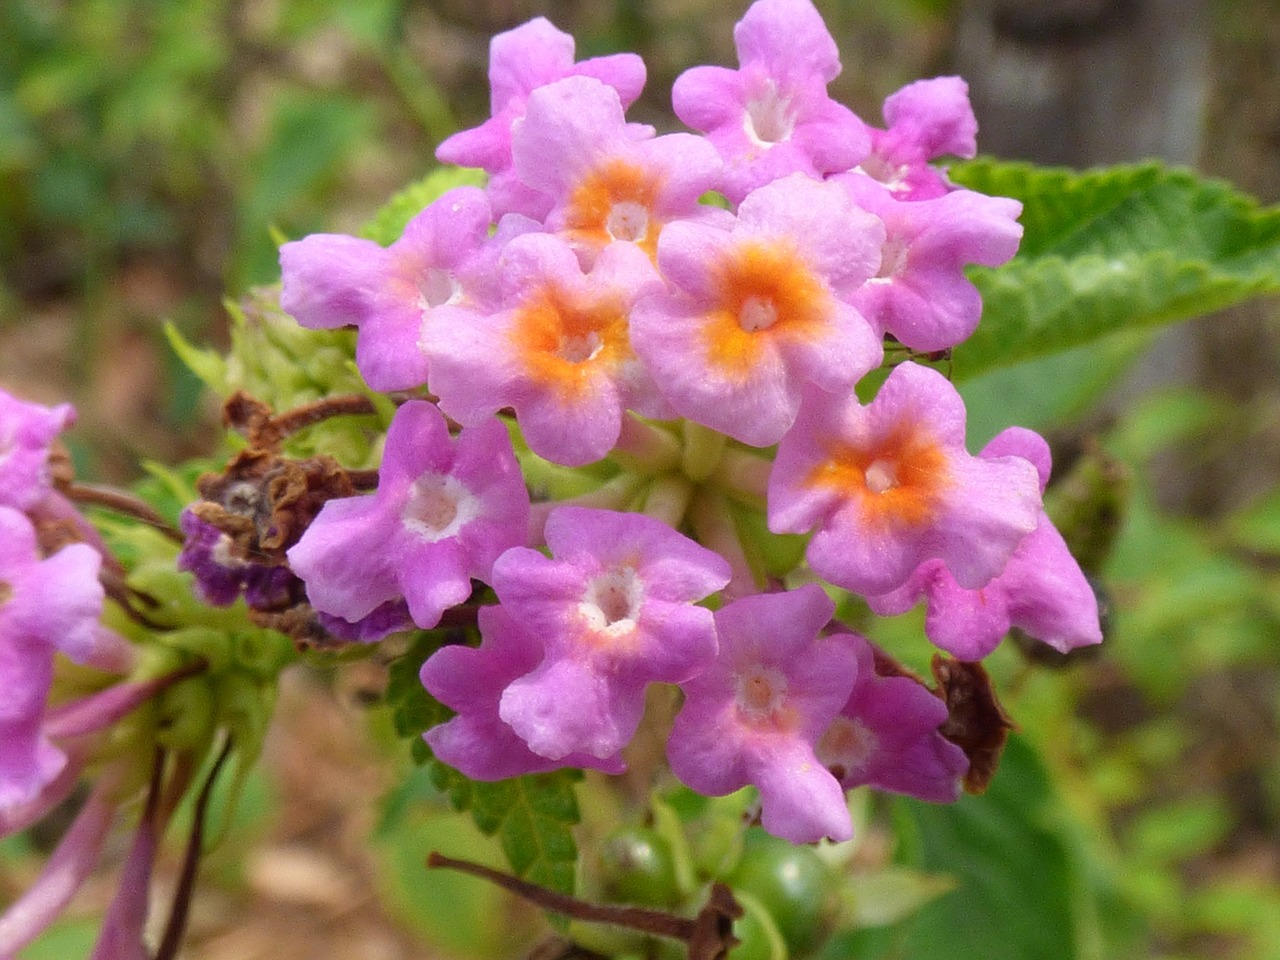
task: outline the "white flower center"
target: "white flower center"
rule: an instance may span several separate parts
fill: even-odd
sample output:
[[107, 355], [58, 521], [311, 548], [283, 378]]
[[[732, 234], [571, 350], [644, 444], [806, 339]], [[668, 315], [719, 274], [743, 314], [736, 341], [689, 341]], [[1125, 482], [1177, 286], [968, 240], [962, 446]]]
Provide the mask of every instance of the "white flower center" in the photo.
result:
[[876, 459], [865, 469], [865, 481], [867, 489], [876, 494], [881, 494], [897, 486], [898, 480], [896, 466], [891, 460]]
[[777, 309], [772, 300], [755, 296], [749, 296], [744, 301], [739, 311], [738, 319], [741, 328], [745, 331], [754, 333], [771, 327], [778, 319]]
[[642, 580], [635, 569], [630, 566], [604, 572], [590, 581], [579, 605], [579, 610], [589, 629], [598, 634], [602, 634], [611, 639], [626, 635], [634, 629], [640, 616], [644, 592]]
[[643, 240], [647, 235], [649, 223], [649, 211], [644, 205], [633, 201], [623, 201], [612, 205], [605, 224], [606, 230], [615, 241], [637, 242]]
[[881, 251], [881, 262], [878, 272], [871, 282], [886, 282], [891, 281], [903, 273], [907, 264], [907, 244], [902, 238], [890, 236], [886, 241]]
[[860, 165], [854, 169], [858, 170], [878, 181], [892, 192], [901, 192], [907, 189], [906, 179], [911, 169], [908, 165], [895, 165], [883, 157], [873, 153], [862, 161]]
[[418, 278], [419, 304], [420, 309], [425, 310], [445, 305], [455, 304], [462, 299], [462, 288], [449, 271], [439, 268], [433, 267], [427, 269], [425, 273]]
[[772, 81], [768, 81], [763, 93], [748, 100], [744, 117], [744, 130], [747, 136], [756, 146], [766, 148], [788, 140], [794, 130], [795, 119], [789, 98], [780, 95]]
[[779, 670], [759, 665], [755, 665], [737, 676], [736, 704], [739, 711], [755, 721], [763, 721], [772, 717], [784, 704], [788, 686], [787, 679]]
[[839, 780], [863, 770], [878, 748], [878, 738], [864, 723], [844, 715], [835, 718], [820, 739], [815, 749], [816, 756]]
[[578, 336], [565, 336], [561, 338], [556, 352], [557, 356], [570, 363], [583, 363], [594, 359], [599, 353], [603, 347], [603, 341], [597, 332], [592, 331]]
[[210, 552], [210, 557], [215, 564], [230, 569], [241, 569], [250, 566], [248, 561], [235, 555], [232, 549], [233, 542], [231, 536], [222, 532]]
[[420, 537], [433, 542], [455, 536], [462, 527], [478, 514], [478, 504], [475, 497], [462, 483], [452, 476], [424, 473], [411, 485], [408, 500], [402, 515], [404, 526]]

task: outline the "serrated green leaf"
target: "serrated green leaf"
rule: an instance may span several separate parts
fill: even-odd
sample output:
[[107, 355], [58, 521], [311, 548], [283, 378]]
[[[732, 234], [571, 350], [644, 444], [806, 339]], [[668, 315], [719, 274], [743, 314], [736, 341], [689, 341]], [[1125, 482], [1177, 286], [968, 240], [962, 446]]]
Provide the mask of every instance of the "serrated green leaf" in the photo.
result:
[[481, 171], [467, 168], [443, 167], [433, 171], [425, 177], [401, 191], [385, 204], [361, 230], [361, 236], [386, 246], [398, 239], [409, 221], [448, 190], [461, 186], [483, 186], [487, 176]]
[[497, 837], [514, 873], [540, 885], [566, 893], [574, 891], [577, 850], [571, 829], [580, 819], [573, 785], [582, 778], [581, 772], [569, 769], [493, 782], [475, 782], [437, 761], [432, 770], [435, 785], [448, 794], [456, 809], [469, 809], [477, 826], [485, 835]]
[[982, 160], [952, 166], [950, 173], [957, 183], [990, 194], [1013, 197], [1023, 202], [1025, 235], [1018, 256], [998, 270], [974, 269], [972, 276], [983, 295], [984, 316], [975, 334], [954, 350], [954, 377], [959, 380], [999, 367], [1077, 347], [1118, 331], [1149, 328], [1186, 319], [1265, 293], [1280, 291], [1280, 208], [1262, 208], [1227, 185], [1156, 164], [1108, 168], [1082, 173]]

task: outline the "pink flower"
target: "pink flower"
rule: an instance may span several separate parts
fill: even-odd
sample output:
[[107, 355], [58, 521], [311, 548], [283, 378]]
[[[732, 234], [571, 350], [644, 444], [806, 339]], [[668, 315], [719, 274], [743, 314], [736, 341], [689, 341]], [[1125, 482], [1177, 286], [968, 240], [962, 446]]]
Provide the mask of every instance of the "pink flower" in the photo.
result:
[[735, 203], [753, 189], [794, 172], [815, 177], [849, 169], [865, 157], [870, 143], [863, 124], [846, 108], [830, 99], [825, 88], [841, 70], [837, 48], [817, 11], [809, 0], [756, 0], [734, 30], [740, 70], [712, 66], [694, 67], [680, 76], [673, 87], [673, 106], [678, 117], [692, 128], [705, 132], [727, 163], [722, 191]]
[[768, 485], [768, 522], [772, 532], [802, 533], [817, 528], [806, 552], [811, 568], [832, 583], [866, 595], [884, 594], [902, 585], [919, 565], [929, 559], [940, 558], [959, 583], [972, 590], [983, 586], [1002, 570], [1019, 542], [1036, 527], [1041, 504], [1035, 467], [1020, 457], [974, 458], [964, 448], [965, 410], [959, 395], [945, 378], [929, 368], [906, 362], [894, 369], [871, 404], [863, 407], [852, 394], [838, 399], [811, 390], [793, 430], [780, 443]]
[[424, 320], [442, 306], [472, 306], [486, 301], [487, 282], [496, 248], [487, 238], [492, 215], [486, 195], [475, 187], [460, 187], [447, 192], [408, 223], [401, 237], [385, 250], [372, 241], [346, 235], [314, 234], [280, 247], [282, 278], [281, 307], [308, 329], [332, 329], [348, 325], [358, 327], [357, 364], [367, 383], [377, 391], [413, 389], [427, 382], [427, 362], [417, 346]]
[[97, 863], [118, 807], [119, 777], [101, 777], [34, 883], [0, 915], [0, 957], [14, 957], [24, 947], [36, 939], [62, 912]]
[[70, 544], [44, 560], [40, 556], [34, 528], [23, 514], [0, 505], [0, 676], [4, 677], [5, 695], [0, 700], [0, 809], [22, 805], [34, 799], [61, 772], [67, 757], [49, 741], [43, 728], [46, 701], [52, 681], [54, 653], [60, 651], [81, 663], [90, 661], [101, 644], [99, 622], [105, 593], [98, 579], [101, 556], [86, 544]]
[[67, 403], [52, 408], [24, 401], [0, 390], [0, 505], [26, 510], [43, 497], [49, 490], [48, 459], [50, 445], [60, 432], [67, 428], [75, 419], [74, 409]]
[[389, 429], [376, 494], [328, 501], [287, 557], [294, 572], [306, 582], [308, 598], [316, 609], [356, 623], [386, 602], [404, 597], [415, 622], [424, 629], [437, 625], [444, 610], [467, 599], [472, 590], [472, 577], [488, 581], [495, 558], [506, 549], [527, 541], [529, 499], [505, 428], [495, 418], [465, 429], [452, 441], [444, 418], [437, 408], [423, 401], [409, 401], [399, 409]]
[[[879, 615], [902, 614], [924, 596], [927, 600], [926, 633], [936, 645], [963, 660], [980, 660], [992, 651], [1013, 626], [1065, 653], [1077, 647], [1102, 641], [1096, 594], [1047, 515], [1041, 509], [1035, 529], [1021, 540], [1001, 573], [979, 589], [963, 589], [939, 560], [925, 561], [897, 591], [867, 598], [869, 606]], [[1023, 458], [1036, 466], [1042, 491], [1050, 474], [1050, 453], [1044, 439], [1028, 429], [1013, 427], [1004, 431], [986, 445], [979, 457], [988, 460], [1012, 456]]]
[[888, 97], [882, 107], [887, 130], [870, 129], [871, 153], [859, 163], [861, 171], [881, 182], [902, 200], [922, 200], [943, 195], [952, 189], [944, 174], [928, 162], [946, 154], [971, 159], [976, 153], [977, 122], [968, 98], [968, 85], [959, 77], [950, 76], [915, 81]]
[[590, 59], [574, 64], [574, 37], [559, 30], [541, 16], [516, 28], [493, 37], [490, 47], [491, 118], [479, 126], [450, 136], [438, 148], [435, 155], [442, 162], [485, 169], [490, 175], [488, 190], [497, 214], [515, 211], [540, 220], [550, 207], [549, 199], [516, 178], [512, 170], [512, 126], [524, 114], [529, 94], [543, 86], [569, 76], [593, 77], [616, 90], [624, 108], [637, 99], [645, 83], [645, 65], [636, 54], [620, 54]]
[[852, 825], [841, 786], [815, 754], [815, 745], [849, 698], [859, 668], [852, 647], [842, 635], [820, 637], [835, 608], [820, 586], [809, 584], [790, 592], [747, 596], [724, 607], [715, 614], [720, 650], [714, 664], [684, 684], [685, 702], [675, 721], [667, 750], [672, 772], [689, 787], [708, 796], [724, 795], [751, 784], [759, 788], [764, 829], [799, 844], [827, 837], [844, 841], [852, 836]]
[[839, 178], [850, 190], [862, 208], [880, 217], [887, 229], [879, 271], [857, 293], [852, 302], [879, 331], [892, 334], [909, 348], [929, 352], [951, 348], [968, 337], [978, 325], [982, 308], [980, 293], [963, 272], [968, 263], [994, 267], [1005, 263], [1015, 254], [1023, 231], [1016, 220], [1022, 208], [1018, 201], [959, 189], [933, 199], [902, 201], [864, 174], [854, 173]]
[[720, 209], [699, 205], [699, 197], [716, 186], [721, 164], [715, 149], [702, 138], [683, 133], [653, 138], [652, 128], [627, 123], [616, 90], [588, 77], [572, 77], [535, 90], [529, 97], [525, 116], [516, 123], [513, 135], [514, 168], [522, 181], [546, 194], [554, 202], [544, 221], [548, 230], [565, 235], [588, 267], [602, 249], [614, 242], [634, 243], [653, 258], [662, 227], [671, 220], [714, 216]]
[[601, 459], [616, 445], [626, 408], [658, 416], [666, 411], [648, 374], [631, 347], [630, 316], [636, 301], [662, 287], [647, 256], [632, 244], [612, 244], [585, 275], [567, 242], [548, 234], [531, 234], [511, 241], [502, 259], [507, 309], [464, 322], [442, 312], [424, 327], [423, 348], [431, 363], [430, 387], [439, 396], [442, 409], [463, 424], [475, 424], [505, 407], [513, 408], [525, 439], [535, 454], [573, 467]]
[[847, 702], [822, 735], [815, 750], [819, 760], [836, 776], [845, 790], [867, 785], [883, 790], [906, 794], [931, 802], [954, 802], [959, 796], [961, 780], [970, 765], [963, 749], [942, 737], [938, 729], [949, 718], [946, 704], [918, 680], [902, 675], [879, 676], [873, 644], [856, 634], [845, 634], [857, 657], [857, 679]]
[[650, 682], [682, 683], [704, 668], [716, 655], [716, 633], [712, 613], [696, 603], [725, 586], [731, 577], [727, 561], [660, 522], [644, 515], [562, 506], [551, 512], [544, 530], [551, 557], [530, 549], [513, 549], [501, 555], [494, 567], [494, 586], [504, 609], [544, 642], [545, 656], [535, 670], [511, 683], [501, 697], [501, 718], [538, 754], [555, 759], [577, 752], [603, 758], [613, 755], [632, 738], [643, 712], [645, 686]]
[[479, 623], [483, 639], [479, 648], [454, 645], [442, 647], [424, 663], [420, 676], [425, 689], [443, 704], [457, 711], [456, 717], [425, 732], [424, 738], [437, 758], [473, 779], [488, 781], [568, 767], [588, 767], [615, 774], [623, 772], [625, 766], [617, 755], [602, 758], [574, 752], [555, 759], [536, 754], [499, 715], [500, 698], [511, 683], [536, 668], [543, 655], [543, 646], [522, 623], [500, 606], [486, 606], [479, 611]]
[[672, 407], [680, 414], [753, 446], [775, 444], [794, 422], [805, 386], [811, 384], [839, 396], [882, 360], [882, 342], [850, 300], [877, 268], [884, 239], [883, 223], [855, 205], [845, 189], [796, 174], [756, 190], [743, 201], [730, 229], [678, 221], [666, 227], [659, 242], [658, 263], [669, 289], [637, 303], [632, 322], [632, 341]]

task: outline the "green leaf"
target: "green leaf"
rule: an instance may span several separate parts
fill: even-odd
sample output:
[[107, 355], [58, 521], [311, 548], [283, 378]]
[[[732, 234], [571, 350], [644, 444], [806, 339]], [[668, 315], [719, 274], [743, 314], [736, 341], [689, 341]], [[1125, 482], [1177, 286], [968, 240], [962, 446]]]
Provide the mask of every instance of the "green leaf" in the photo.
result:
[[483, 186], [487, 176], [481, 171], [467, 168], [443, 167], [435, 170], [422, 179], [404, 189], [383, 206], [361, 230], [361, 236], [386, 246], [398, 239], [409, 221], [448, 190], [461, 186]]
[[898, 807], [913, 829], [906, 834], [916, 867], [953, 876], [957, 888], [924, 906], [907, 924], [901, 957], [917, 960], [945, 957], [949, 960], [1068, 960], [1115, 955], [1105, 951], [1100, 919], [1105, 909], [1101, 899], [1110, 893], [1063, 819], [1062, 806], [1042, 762], [1024, 739], [1011, 737], [1000, 769], [987, 794], [963, 797], [956, 805], [933, 805], [903, 800]]
[[566, 770], [520, 777], [494, 782], [467, 782], [464, 790], [458, 781], [466, 779], [456, 771], [450, 770], [446, 782], [451, 798], [459, 809], [469, 807], [476, 824], [485, 835], [497, 837], [514, 873], [534, 883], [565, 893], [574, 891], [577, 850], [571, 829], [580, 819], [573, 785], [582, 778], [579, 770]]
[[1262, 208], [1227, 185], [1156, 164], [1107, 168], [1082, 173], [981, 160], [953, 166], [950, 172], [956, 183], [990, 194], [1013, 197], [1023, 202], [1024, 239], [1018, 256], [1000, 269], [974, 269], [972, 276], [983, 295], [985, 316], [973, 336], [954, 350], [954, 376], [959, 381], [989, 370], [1080, 346], [1117, 331], [1149, 328], [1194, 317], [1265, 293], [1280, 291], [1280, 208]]

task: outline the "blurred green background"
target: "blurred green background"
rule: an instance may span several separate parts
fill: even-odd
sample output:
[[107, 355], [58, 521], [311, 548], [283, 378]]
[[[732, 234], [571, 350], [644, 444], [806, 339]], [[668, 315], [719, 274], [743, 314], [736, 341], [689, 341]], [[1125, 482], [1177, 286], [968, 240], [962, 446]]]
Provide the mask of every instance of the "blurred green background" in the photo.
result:
[[[72, 398], [82, 413], [72, 450], [82, 471], [112, 481], [135, 479], [140, 458], [173, 461], [211, 449], [217, 412], [165, 344], [161, 324], [172, 320], [194, 343], [226, 343], [223, 296], [277, 278], [273, 233], [354, 232], [393, 191], [430, 169], [436, 142], [485, 116], [487, 38], [538, 13], [577, 35], [580, 56], [630, 49], [645, 55], [651, 79], [632, 116], [674, 130], [667, 97], [673, 77], [695, 62], [733, 63], [731, 29], [746, 3], [717, 0], [437, 0], [0, 0], [0, 386], [49, 403]], [[965, 385], [976, 440], [1014, 421], [1048, 433], [1062, 474], [1089, 463], [1129, 477], [1126, 496], [1113, 503], [1114, 543], [1098, 566], [1112, 601], [1112, 633], [1100, 654], [1057, 669], [1031, 669], [1010, 649], [992, 659], [1030, 744], [991, 801], [961, 803], [965, 830], [909, 810], [896, 835], [906, 852], [937, 872], [983, 870], [992, 913], [946, 907], [838, 945], [848, 955], [994, 957], [1280, 958], [1280, 336], [1276, 303], [1264, 303], [1188, 325], [1146, 362], [1151, 338], [1126, 334], [1053, 360], [1005, 370]], [[280, 720], [284, 732], [248, 805], [246, 832], [214, 870], [193, 928], [192, 958], [277, 956], [284, 936], [297, 956], [392, 958], [436, 955], [420, 941], [433, 908], [446, 951], [500, 954], [502, 938], [455, 936], [503, 908], [473, 892], [466, 923], [444, 915], [415, 888], [425, 840], [463, 827], [411, 818], [369, 853], [376, 799], [400, 774], [349, 728], [362, 680], [346, 675], [323, 689], [301, 680]], [[1149, 3], [1058, 2], [1068, 21], [1026, 20], [1037, 4], [932, 0], [832, 0], [818, 3], [844, 54], [836, 95], [873, 123], [883, 98], [904, 83], [969, 64], [1006, 64], [1013, 43], [1025, 91], [1070, 90], [1093, 42]], [[1222, 0], [1193, 6], [1191, 73], [1152, 71], [1148, 98], [1183, 83], [1174, 153], [1274, 203], [1280, 196], [1280, 8], [1274, 0]], [[1029, 917], [1069, 928], [1053, 954], [1016, 932]], [[66, 926], [41, 956], [77, 954], [90, 925]], [[0, 901], [30, 875], [23, 863], [0, 874]], [[1025, 147], [985, 118], [992, 139]]]

